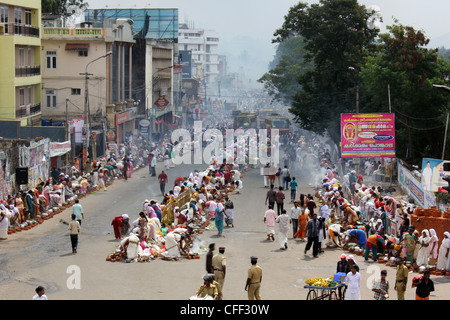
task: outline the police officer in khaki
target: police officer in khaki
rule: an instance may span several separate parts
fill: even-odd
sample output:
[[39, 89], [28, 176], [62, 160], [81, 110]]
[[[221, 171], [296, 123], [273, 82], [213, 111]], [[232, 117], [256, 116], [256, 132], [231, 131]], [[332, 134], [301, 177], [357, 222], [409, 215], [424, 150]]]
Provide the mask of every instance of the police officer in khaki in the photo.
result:
[[400, 300], [405, 300], [405, 294], [407, 283], [409, 270], [408, 269], [400, 258], [396, 258], [397, 269], [396, 276], [396, 280], [394, 288], [397, 292], [397, 299]]
[[219, 283], [222, 290], [223, 290], [224, 283], [226, 272], [226, 259], [224, 255], [225, 249], [226, 248], [222, 246], [220, 247], [219, 248], [219, 253], [213, 256], [212, 261], [212, 265], [214, 272], [215, 280]]
[[206, 296], [210, 296], [217, 301], [219, 294], [217, 287], [213, 284], [213, 278], [208, 274], [207, 274], [203, 276], [204, 283], [199, 288], [196, 293], [196, 295], [203, 298]]
[[262, 278], [262, 269], [257, 263], [258, 258], [253, 256], [251, 258], [251, 262], [252, 266], [249, 268], [248, 272], [248, 276], [245, 288], [246, 291], [248, 291], [248, 299], [251, 300], [262, 300], [260, 294], [260, 289]]

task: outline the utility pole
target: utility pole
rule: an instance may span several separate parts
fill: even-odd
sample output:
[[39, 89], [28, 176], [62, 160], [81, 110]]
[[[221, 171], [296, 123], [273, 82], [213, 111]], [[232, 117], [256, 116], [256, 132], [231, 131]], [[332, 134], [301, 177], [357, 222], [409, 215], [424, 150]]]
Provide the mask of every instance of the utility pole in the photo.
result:
[[83, 158], [81, 162], [81, 171], [83, 171], [86, 165], [86, 161], [88, 153], [89, 146], [90, 132], [90, 122], [89, 117], [90, 113], [89, 106], [88, 81], [88, 76], [94, 74], [89, 74], [87, 71], [89, 65], [94, 62], [100, 59], [105, 58], [112, 54], [112, 51], [108, 51], [106, 54], [99, 57], [93, 60], [86, 64], [85, 71], [84, 73], [80, 73], [80, 75], [84, 75], [85, 79], [85, 91], [84, 114], [85, 120], [82, 131], [83, 143]]
[[[69, 98], [66, 97], [66, 106], [65, 123], [65, 141], [67, 141], [69, 140], [69, 136], [68, 119], [68, 106]], [[68, 173], [67, 168], [68, 166], [69, 168], [69, 152], [66, 152], [66, 174]]]

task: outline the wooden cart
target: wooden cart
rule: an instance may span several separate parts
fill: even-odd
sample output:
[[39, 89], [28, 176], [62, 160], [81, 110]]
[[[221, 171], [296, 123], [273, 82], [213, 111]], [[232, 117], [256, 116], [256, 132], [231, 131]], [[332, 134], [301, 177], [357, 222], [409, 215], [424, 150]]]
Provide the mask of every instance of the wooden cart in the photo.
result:
[[346, 288], [346, 284], [339, 284], [339, 285], [331, 287], [327, 287], [313, 286], [305, 285], [304, 288], [309, 289], [308, 295], [307, 296], [307, 300], [344, 300]]

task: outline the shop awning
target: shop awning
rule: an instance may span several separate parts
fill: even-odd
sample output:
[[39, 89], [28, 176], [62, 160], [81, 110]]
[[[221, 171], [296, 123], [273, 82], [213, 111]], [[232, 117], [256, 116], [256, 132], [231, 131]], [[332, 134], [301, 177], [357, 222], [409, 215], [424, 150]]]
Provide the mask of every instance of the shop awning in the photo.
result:
[[67, 44], [66, 45], [65, 50], [85, 50], [89, 48], [89, 44], [77, 43], [69, 43]]

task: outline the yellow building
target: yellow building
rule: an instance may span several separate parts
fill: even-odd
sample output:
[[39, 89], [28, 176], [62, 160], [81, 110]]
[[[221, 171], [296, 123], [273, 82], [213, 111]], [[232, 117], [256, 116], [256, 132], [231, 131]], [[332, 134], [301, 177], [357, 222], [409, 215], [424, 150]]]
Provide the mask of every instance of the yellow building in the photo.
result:
[[0, 120], [16, 120], [21, 122], [21, 126], [34, 125], [40, 125], [41, 117], [41, 29], [41, 0], [0, 0], [0, 95]]

